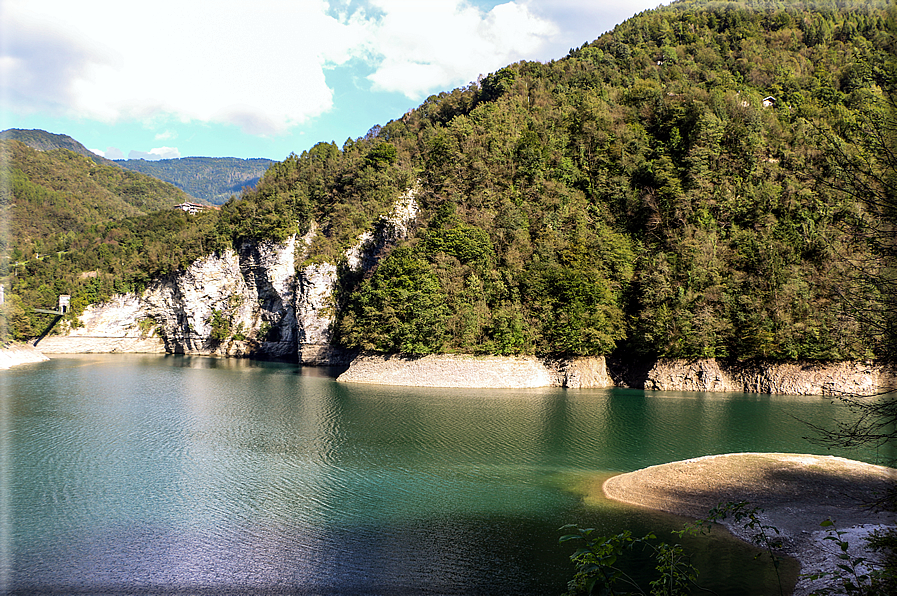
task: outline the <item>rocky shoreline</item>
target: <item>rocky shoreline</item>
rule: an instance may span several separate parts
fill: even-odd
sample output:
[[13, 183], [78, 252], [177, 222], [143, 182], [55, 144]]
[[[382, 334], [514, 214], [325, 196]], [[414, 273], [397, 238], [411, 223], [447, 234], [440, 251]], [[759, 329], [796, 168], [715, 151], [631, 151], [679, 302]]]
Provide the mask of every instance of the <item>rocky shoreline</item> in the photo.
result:
[[730, 362], [706, 358], [689, 360], [683, 359], [659, 359], [654, 361], [642, 380], [624, 365], [612, 366], [617, 378], [622, 384], [650, 390], [675, 391], [732, 392], [801, 395], [835, 395], [839, 394], [868, 395], [876, 393], [880, 388], [897, 388], [894, 370], [869, 362], [778, 362], [766, 361]]
[[327, 344], [302, 344], [296, 346], [284, 341], [260, 354], [254, 342], [230, 342], [226, 355], [214, 350], [178, 349], [152, 331], [146, 334], [130, 321], [124, 329], [118, 321], [106, 319], [101, 322], [88, 320], [85, 326], [69, 330], [67, 334], [49, 336], [40, 341], [39, 350], [45, 353], [180, 353], [287, 359], [293, 356], [300, 365], [349, 366], [337, 379], [341, 382], [424, 387], [509, 388], [558, 387], [577, 389], [617, 387], [650, 390], [692, 392], [727, 392], [796, 395], [869, 395], [897, 388], [897, 376], [893, 368], [870, 362], [728, 362], [711, 359], [660, 359], [644, 361], [627, 361], [602, 357], [544, 358], [533, 356], [478, 356], [463, 354], [416, 356], [397, 354], [354, 354]]
[[771, 362], [725, 363], [713, 359], [685, 360], [666, 359], [637, 363], [608, 360], [601, 356], [569, 359], [542, 359], [535, 357], [513, 357], [454, 355], [405, 356], [404, 355], [359, 355], [350, 362], [348, 370], [337, 378], [341, 382], [431, 387], [467, 387], [516, 388], [539, 387], [596, 388], [622, 387], [651, 390], [695, 392], [735, 392], [798, 395], [870, 395], [897, 385], [893, 371], [881, 365], [859, 362], [813, 363], [783, 363]]
[[607, 372], [603, 357], [548, 361], [530, 356], [511, 357], [460, 355], [431, 355], [420, 357], [397, 355], [360, 355], [351, 361], [348, 369], [337, 378], [338, 382], [377, 384], [424, 387], [491, 388], [523, 388], [556, 387], [582, 388], [613, 387], [613, 382]]
[[26, 344], [4, 344], [0, 349], [0, 369], [7, 369], [16, 366], [26, 364], [41, 362], [49, 360], [41, 351], [34, 347]]

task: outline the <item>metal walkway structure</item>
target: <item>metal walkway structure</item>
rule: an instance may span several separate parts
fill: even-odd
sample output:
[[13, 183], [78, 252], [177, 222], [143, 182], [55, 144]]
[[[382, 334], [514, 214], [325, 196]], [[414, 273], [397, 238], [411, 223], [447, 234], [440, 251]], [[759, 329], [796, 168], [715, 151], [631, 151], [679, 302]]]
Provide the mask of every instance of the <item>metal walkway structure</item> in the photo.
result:
[[70, 305], [70, 295], [60, 295], [58, 302], [58, 310], [52, 310], [35, 308], [34, 311], [40, 313], [56, 315], [54, 319], [35, 341], [33, 345], [37, 346], [40, 341], [46, 337], [64, 315], [68, 312]]

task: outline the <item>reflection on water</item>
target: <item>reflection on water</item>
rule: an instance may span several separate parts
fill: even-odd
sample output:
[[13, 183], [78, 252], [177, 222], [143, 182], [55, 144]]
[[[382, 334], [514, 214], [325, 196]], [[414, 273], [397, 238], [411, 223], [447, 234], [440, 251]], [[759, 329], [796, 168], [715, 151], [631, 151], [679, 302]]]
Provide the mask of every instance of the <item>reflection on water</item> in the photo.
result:
[[[827, 427], [842, 413], [825, 399], [733, 394], [662, 394], [623, 390], [496, 390], [426, 389], [336, 384], [324, 369], [298, 369], [290, 364], [178, 356], [92, 355], [67, 357], [3, 372], [3, 522], [2, 579], [5, 592], [314, 593], [546, 594], [562, 592], [571, 573], [568, 549], [557, 546], [558, 527], [573, 521], [615, 533], [629, 527], [636, 533], [681, 526], [682, 519], [606, 503], [584, 503], [578, 487], [590, 477], [703, 455], [741, 451], [825, 452], [803, 440], [808, 431], [800, 420]], [[721, 594], [755, 594], [771, 572], [753, 559], [753, 553], [726, 538], [698, 544], [699, 564], [726, 580], [712, 585]]]

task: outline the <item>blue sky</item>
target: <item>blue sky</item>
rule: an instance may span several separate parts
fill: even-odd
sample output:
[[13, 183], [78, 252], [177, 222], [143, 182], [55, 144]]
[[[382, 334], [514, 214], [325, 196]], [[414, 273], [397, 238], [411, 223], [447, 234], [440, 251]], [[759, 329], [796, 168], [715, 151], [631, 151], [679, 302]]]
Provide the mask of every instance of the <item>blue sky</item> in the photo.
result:
[[156, 0], [148, 3], [117, 0], [0, 0], [0, 128], [42, 129], [71, 136], [109, 158], [144, 157], [150, 159], [193, 156], [265, 157], [280, 160], [322, 141], [343, 142], [363, 135], [370, 128], [401, 116], [434, 93], [451, 90], [518, 60], [546, 61], [563, 57], [571, 49], [594, 39], [632, 15], [658, 5], [660, 0], [515, 0], [510, 2], [479, 0], [221, 0]]

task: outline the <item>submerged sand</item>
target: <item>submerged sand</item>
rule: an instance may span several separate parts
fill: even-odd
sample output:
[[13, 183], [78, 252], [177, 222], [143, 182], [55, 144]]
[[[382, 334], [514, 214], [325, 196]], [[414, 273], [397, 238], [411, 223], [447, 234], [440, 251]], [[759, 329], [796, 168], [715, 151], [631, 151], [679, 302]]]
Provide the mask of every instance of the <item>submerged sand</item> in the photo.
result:
[[[877, 528], [894, 527], [897, 522], [894, 513], [871, 510], [867, 505], [897, 484], [897, 469], [829, 456], [771, 453], [744, 453], [704, 457], [655, 466], [609, 478], [603, 485], [604, 495], [613, 500], [695, 518], [705, 518], [711, 509], [722, 503], [744, 501], [763, 510], [762, 523], [776, 527], [783, 541], [783, 553], [798, 559], [803, 573], [834, 569], [840, 549], [831, 541], [824, 539], [828, 532], [819, 525], [830, 518], [854, 547], [863, 547], [863, 538]], [[722, 522], [733, 534], [750, 542], [752, 532], [736, 525], [730, 519]], [[820, 587], [820, 582], [799, 581], [793, 594], [805, 594]]]

